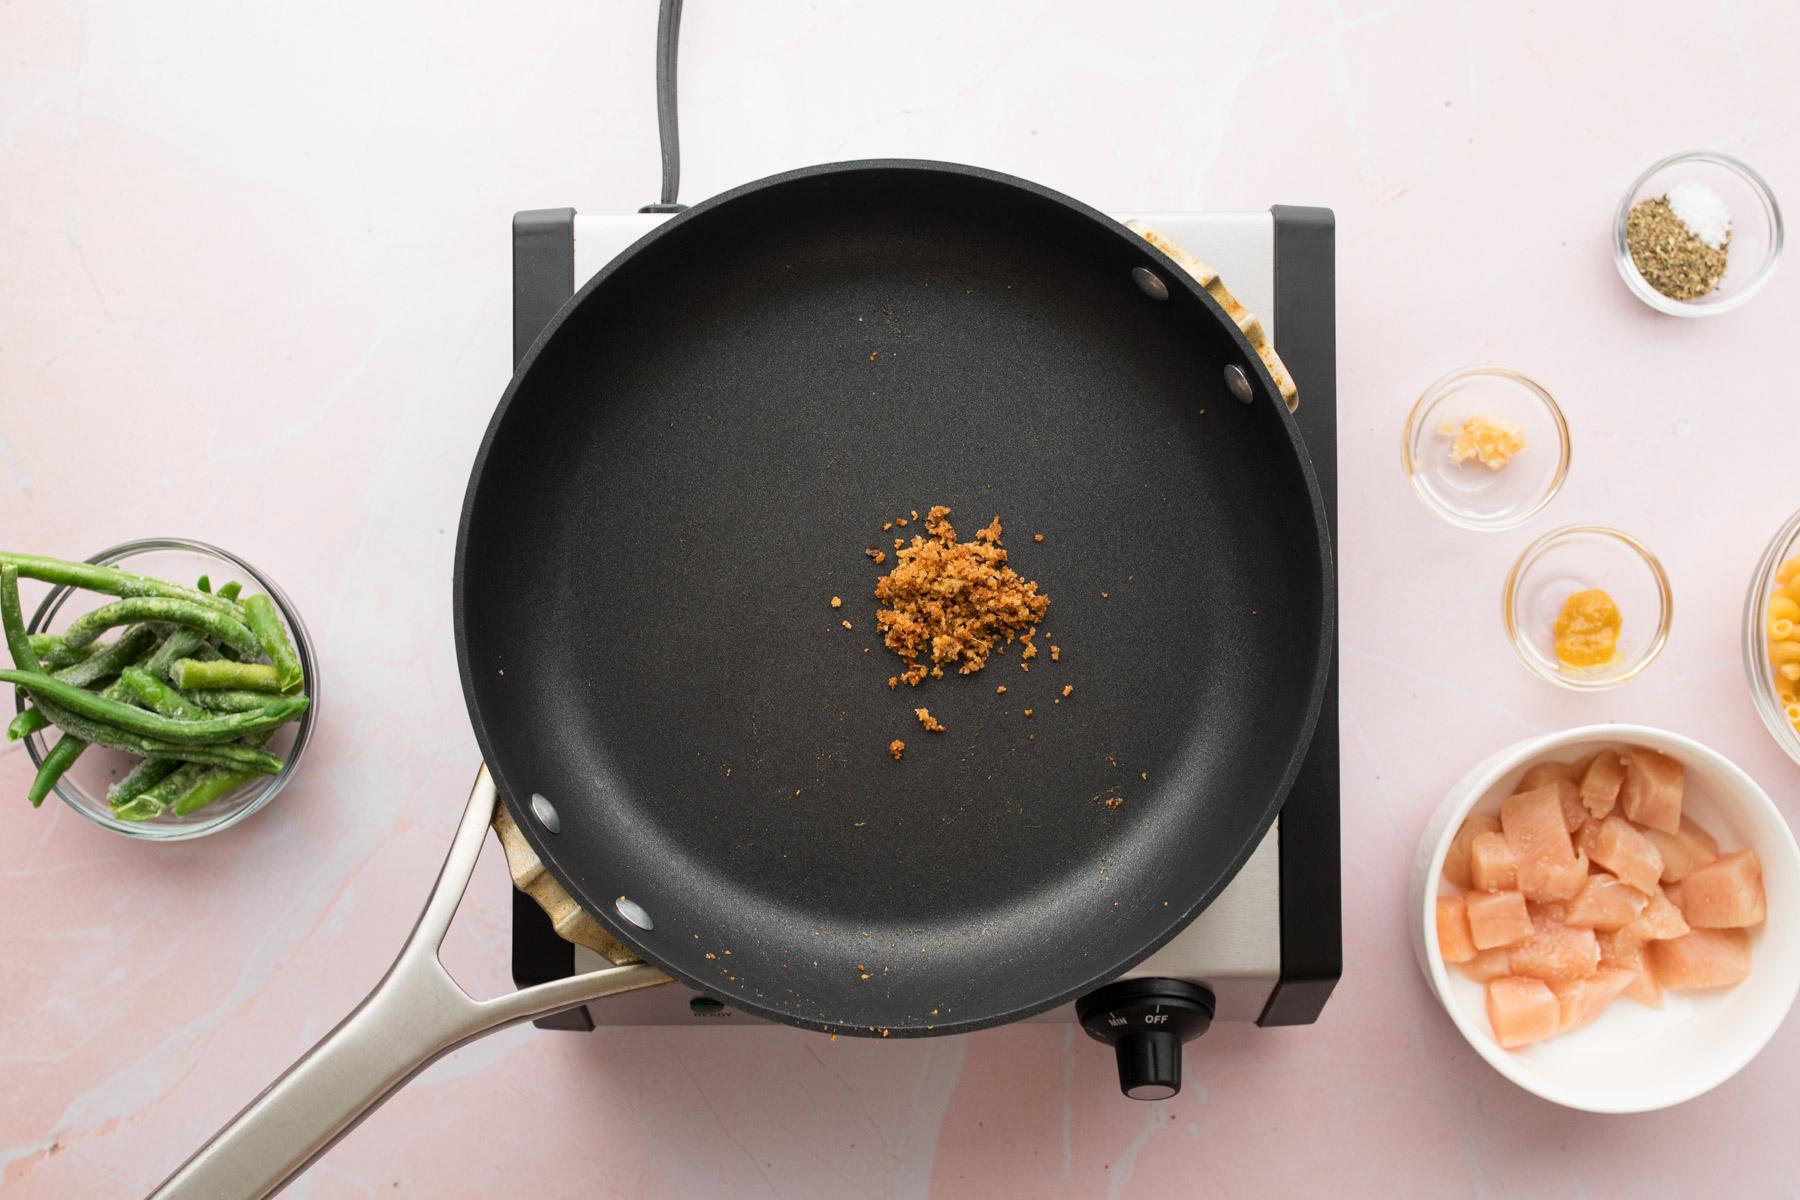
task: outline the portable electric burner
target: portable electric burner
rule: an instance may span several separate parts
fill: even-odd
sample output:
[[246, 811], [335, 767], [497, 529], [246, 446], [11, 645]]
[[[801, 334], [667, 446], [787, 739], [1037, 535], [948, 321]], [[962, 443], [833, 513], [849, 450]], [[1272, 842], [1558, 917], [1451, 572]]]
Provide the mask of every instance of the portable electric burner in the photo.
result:
[[[1222, 894], [1182, 932], [1111, 985], [1030, 1020], [1080, 1021], [1096, 1038], [1113, 1044], [1116, 1032], [1144, 1030], [1163, 1047], [1121, 1044], [1121, 1078], [1131, 1095], [1167, 1094], [1157, 1061], [1181, 1043], [1212, 1020], [1253, 1021], [1262, 1026], [1314, 1022], [1341, 973], [1337, 674], [1335, 652], [1330, 685], [1305, 764], [1276, 823]], [[1336, 531], [1335, 223], [1329, 209], [1278, 206], [1266, 212], [1131, 214], [1211, 265], [1270, 335], [1300, 388], [1296, 417]], [[661, 212], [586, 216], [565, 208], [520, 212], [514, 219], [514, 354], [521, 360], [552, 316], [585, 281], [669, 216]], [[763, 1021], [678, 984], [627, 993], [537, 1021], [540, 1027], [582, 1031], [605, 1025], [739, 1024]], [[538, 903], [523, 891], [514, 891], [513, 976], [522, 987], [609, 965], [595, 951], [561, 938]]]

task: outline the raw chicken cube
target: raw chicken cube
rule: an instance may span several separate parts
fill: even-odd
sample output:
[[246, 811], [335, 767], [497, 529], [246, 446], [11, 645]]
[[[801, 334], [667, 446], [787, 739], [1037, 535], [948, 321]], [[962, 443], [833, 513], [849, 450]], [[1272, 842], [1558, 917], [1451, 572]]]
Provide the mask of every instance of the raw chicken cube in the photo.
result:
[[1559, 1031], [1561, 1010], [1557, 998], [1542, 981], [1514, 976], [1495, 979], [1488, 984], [1487, 1009], [1491, 1026], [1501, 1047], [1514, 1048], [1551, 1037]]
[[1511, 890], [1517, 888], [1517, 870], [1511, 849], [1503, 834], [1495, 831], [1483, 833], [1476, 837], [1469, 850], [1469, 865], [1472, 889], [1485, 892]]
[[1585, 853], [1591, 857], [1597, 847], [1599, 834], [1604, 824], [1604, 820], [1589, 818], [1576, 833], [1573, 840], [1578, 853]]
[[1471, 938], [1464, 899], [1459, 896], [1439, 896], [1436, 902], [1436, 928], [1440, 953], [1447, 963], [1460, 963], [1472, 959], [1478, 952]]
[[1643, 942], [1667, 940], [1683, 936], [1688, 932], [1689, 926], [1679, 909], [1659, 886], [1651, 893], [1649, 902], [1641, 915], [1625, 928], [1632, 936]]
[[1613, 815], [1604, 819], [1594, 840], [1592, 859], [1623, 881], [1647, 895], [1656, 890], [1663, 866], [1661, 855], [1648, 837], [1619, 816]]
[[1472, 893], [1464, 897], [1466, 917], [1474, 947], [1481, 950], [1510, 945], [1533, 935], [1533, 925], [1523, 897], [1519, 892]]
[[1557, 785], [1552, 784], [1508, 797], [1502, 804], [1501, 821], [1503, 832], [1516, 861], [1520, 888], [1528, 898], [1536, 900], [1559, 900], [1571, 898], [1580, 885], [1580, 878], [1568, 878], [1578, 860], [1564, 818]]
[[1571, 927], [1544, 918], [1534, 919], [1532, 935], [1511, 949], [1511, 965], [1515, 974], [1539, 978], [1548, 983], [1565, 983], [1594, 974], [1599, 964], [1599, 947], [1593, 929]]
[[1589, 875], [1582, 889], [1567, 905], [1564, 920], [1569, 925], [1592, 928], [1598, 931], [1619, 930], [1637, 919], [1649, 902], [1646, 894], [1606, 873]]
[[1679, 831], [1685, 774], [1685, 769], [1678, 760], [1651, 750], [1635, 748], [1628, 751], [1627, 772], [1620, 791], [1619, 801], [1626, 817], [1639, 824], [1671, 833]]
[[1672, 882], [1663, 885], [1663, 894], [1676, 909], [1682, 910], [1685, 918], [1685, 897], [1682, 883]]
[[1768, 913], [1760, 863], [1754, 852], [1746, 850], [1723, 855], [1688, 874], [1679, 885], [1682, 892], [1681, 910], [1688, 924], [1695, 928], [1742, 928], [1760, 924]]
[[1581, 852], [1573, 862], [1561, 867], [1554, 868], [1545, 873], [1540, 883], [1540, 893], [1546, 904], [1554, 902], [1558, 903], [1571, 899], [1582, 889], [1589, 874], [1591, 865], [1587, 853]]
[[1580, 795], [1585, 808], [1595, 819], [1604, 819], [1614, 809], [1626, 772], [1625, 758], [1610, 749], [1596, 756], [1580, 781]]
[[1570, 762], [1545, 761], [1537, 763], [1528, 768], [1514, 788], [1514, 792], [1526, 792], [1559, 781], [1578, 782], [1582, 776], [1581, 764]]
[[1514, 789], [1514, 793], [1525, 793], [1544, 787], [1555, 787], [1564, 812], [1565, 825], [1572, 834], [1589, 815], [1581, 800], [1579, 784], [1586, 766], [1584, 761], [1570, 763], [1554, 762], [1537, 763], [1527, 770]]
[[1501, 827], [1499, 821], [1493, 816], [1478, 814], [1470, 814], [1453, 839], [1447, 852], [1443, 870], [1444, 878], [1459, 888], [1468, 889], [1471, 885], [1469, 866], [1469, 849], [1476, 837], [1485, 832], [1498, 832]]
[[1641, 940], [1634, 936], [1628, 928], [1615, 931], [1597, 933], [1601, 969], [1616, 968], [1631, 971], [1636, 978], [1622, 991], [1624, 995], [1652, 1007], [1661, 1008], [1661, 988], [1657, 983]]
[[1486, 982], [1499, 977], [1511, 974], [1510, 961], [1510, 951], [1504, 947], [1496, 947], [1490, 949], [1478, 951], [1473, 958], [1458, 964], [1458, 968], [1468, 977], [1479, 982]]
[[1654, 942], [1647, 949], [1658, 981], [1663, 987], [1675, 990], [1694, 990], [1732, 986], [1747, 977], [1751, 963], [1750, 936], [1744, 929], [1714, 929], [1700, 928], [1674, 939]]
[[1690, 819], [1683, 817], [1677, 832], [1671, 833], [1656, 829], [1645, 829], [1644, 834], [1657, 848], [1662, 857], [1663, 867], [1661, 878], [1665, 883], [1680, 881], [1688, 874], [1718, 857], [1718, 846], [1712, 836]]
[[1629, 987], [1637, 977], [1637, 972], [1619, 967], [1601, 967], [1594, 976], [1551, 987], [1559, 1002], [1559, 1032], [1565, 1032], [1591, 1022], [1601, 1014], [1609, 1003]]

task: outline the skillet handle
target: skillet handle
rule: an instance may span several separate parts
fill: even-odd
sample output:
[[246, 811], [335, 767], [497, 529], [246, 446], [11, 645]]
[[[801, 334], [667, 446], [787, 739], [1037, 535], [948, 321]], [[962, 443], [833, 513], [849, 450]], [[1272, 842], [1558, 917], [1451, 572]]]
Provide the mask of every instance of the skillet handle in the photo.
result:
[[496, 789], [485, 767], [479, 775], [447, 859], [419, 921], [382, 981], [344, 1020], [199, 1150], [153, 1193], [154, 1197], [187, 1200], [252, 1200], [274, 1194], [422, 1069], [454, 1048], [500, 1028], [611, 995], [668, 981], [666, 976], [644, 964], [614, 967], [539, 985], [492, 999], [474, 1000], [450, 977], [439, 959], [439, 949], [474, 868], [495, 809]]

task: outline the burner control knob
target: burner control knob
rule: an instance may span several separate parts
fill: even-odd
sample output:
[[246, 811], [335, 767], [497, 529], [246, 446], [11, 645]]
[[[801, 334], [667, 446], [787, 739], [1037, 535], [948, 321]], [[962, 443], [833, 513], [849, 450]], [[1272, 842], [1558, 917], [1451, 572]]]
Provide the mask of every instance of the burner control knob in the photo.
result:
[[1125, 980], [1110, 984], [1081, 998], [1077, 1003], [1077, 1015], [1088, 1035], [1115, 1048], [1122, 1093], [1131, 1099], [1156, 1100], [1172, 1097], [1180, 1091], [1182, 1045], [1208, 1030], [1214, 1011], [1214, 997], [1206, 987], [1178, 980], [1149, 978]]

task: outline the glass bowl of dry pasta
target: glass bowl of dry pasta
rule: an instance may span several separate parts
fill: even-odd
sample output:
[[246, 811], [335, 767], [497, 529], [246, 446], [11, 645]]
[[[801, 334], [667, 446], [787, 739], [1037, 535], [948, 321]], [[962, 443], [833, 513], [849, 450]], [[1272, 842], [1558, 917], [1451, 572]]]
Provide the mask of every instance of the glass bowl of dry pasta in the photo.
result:
[[1800, 511], [1785, 520], [1759, 560], [1746, 597], [1743, 650], [1744, 661], [1755, 705], [1770, 733], [1789, 755], [1800, 763]]

